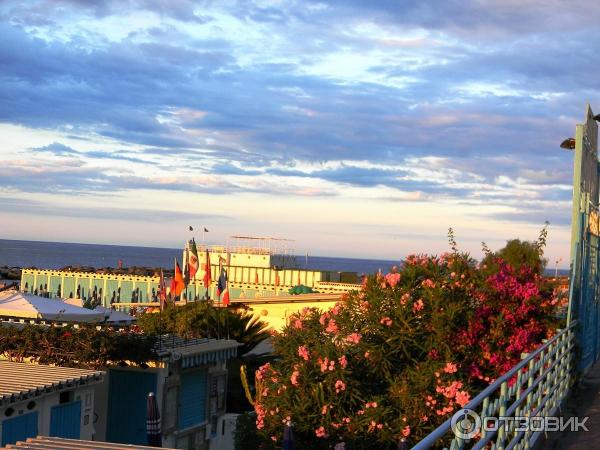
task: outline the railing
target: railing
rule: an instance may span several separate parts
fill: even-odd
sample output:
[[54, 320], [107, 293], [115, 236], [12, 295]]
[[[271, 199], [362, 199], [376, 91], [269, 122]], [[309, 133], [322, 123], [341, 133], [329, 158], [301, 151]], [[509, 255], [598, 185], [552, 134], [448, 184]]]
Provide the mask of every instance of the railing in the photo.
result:
[[[523, 360], [485, 389], [460, 411], [463, 415], [449, 419], [413, 447], [413, 450], [424, 450], [432, 448], [441, 448], [453, 450], [461, 450], [466, 449], [477, 450], [491, 448], [501, 450], [532, 448], [543, 431], [543, 427], [523, 425], [521, 418], [542, 418], [554, 416], [566, 397], [573, 382], [573, 360], [576, 322], [572, 322], [566, 329], [562, 330], [532, 353], [523, 356]], [[466, 418], [467, 422], [462, 422], [462, 417]]]

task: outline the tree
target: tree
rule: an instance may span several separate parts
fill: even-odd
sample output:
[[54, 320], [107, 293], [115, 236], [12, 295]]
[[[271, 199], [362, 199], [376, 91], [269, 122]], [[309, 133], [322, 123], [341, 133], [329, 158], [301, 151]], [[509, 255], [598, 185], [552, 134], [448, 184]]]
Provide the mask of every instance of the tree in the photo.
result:
[[182, 306], [170, 306], [160, 313], [143, 313], [138, 318], [138, 325], [146, 334], [153, 335], [172, 333], [183, 337], [194, 338], [200, 338], [205, 337], [234, 339], [242, 344], [238, 349], [238, 355], [242, 355], [250, 351], [270, 336], [268, 324], [247, 312], [223, 308], [219, 308], [209, 305], [204, 301], [199, 302], [192, 302]]

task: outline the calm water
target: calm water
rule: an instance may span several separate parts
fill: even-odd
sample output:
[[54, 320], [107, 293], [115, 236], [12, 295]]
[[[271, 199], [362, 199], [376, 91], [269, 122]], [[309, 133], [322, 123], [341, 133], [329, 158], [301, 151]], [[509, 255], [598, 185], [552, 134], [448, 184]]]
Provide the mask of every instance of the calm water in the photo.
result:
[[[32, 267], [54, 269], [69, 266], [116, 267], [119, 259], [123, 261], [125, 267], [131, 266], [156, 267], [172, 268], [175, 256], [181, 261], [182, 249], [176, 249], [107, 245], [5, 240], [0, 240], [0, 266], [23, 267]], [[300, 266], [320, 270], [329, 270], [345, 272], [373, 273], [381, 269], [385, 272], [393, 265], [399, 263], [392, 261], [359, 259], [309, 256], [307, 265], [305, 256], [298, 256], [297, 261]]]

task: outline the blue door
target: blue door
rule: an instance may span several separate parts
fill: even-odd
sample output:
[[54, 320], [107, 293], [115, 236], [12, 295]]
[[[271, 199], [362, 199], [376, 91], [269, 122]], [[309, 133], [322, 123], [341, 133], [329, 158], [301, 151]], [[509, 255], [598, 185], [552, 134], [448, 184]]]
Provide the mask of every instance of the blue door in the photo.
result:
[[80, 438], [81, 415], [81, 401], [67, 403], [58, 405], [51, 408], [50, 429], [50, 436], [63, 438], [78, 439]]
[[36, 411], [2, 421], [2, 436], [1, 445], [13, 444], [20, 440], [25, 440], [28, 438], [38, 436], [38, 412]]
[[107, 428], [107, 440], [113, 442], [143, 445], [147, 445], [146, 420], [146, 413], [147, 397], [149, 392], [156, 392], [157, 380], [156, 373], [128, 370], [110, 369], [109, 374], [109, 394]]
[[179, 429], [183, 429], [198, 425], [206, 420], [207, 377], [207, 371], [203, 369], [181, 373], [181, 385], [180, 392], [178, 421]]

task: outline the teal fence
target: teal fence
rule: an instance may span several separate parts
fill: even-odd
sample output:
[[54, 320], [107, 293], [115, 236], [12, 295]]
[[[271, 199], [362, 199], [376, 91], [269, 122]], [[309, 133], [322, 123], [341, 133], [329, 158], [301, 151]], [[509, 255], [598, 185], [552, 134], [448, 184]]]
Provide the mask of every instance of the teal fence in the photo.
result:
[[523, 360], [479, 394], [467, 405], [416, 445], [412, 450], [423, 450], [433, 448], [456, 450], [470, 449], [475, 450], [491, 448], [501, 450], [532, 448], [542, 432], [543, 427], [525, 426], [517, 418], [553, 417], [567, 396], [574, 379], [574, 351], [577, 322], [572, 322], [568, 328], [561, 330], [553, 337], [532, 353], [524, 356]]

